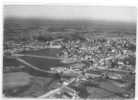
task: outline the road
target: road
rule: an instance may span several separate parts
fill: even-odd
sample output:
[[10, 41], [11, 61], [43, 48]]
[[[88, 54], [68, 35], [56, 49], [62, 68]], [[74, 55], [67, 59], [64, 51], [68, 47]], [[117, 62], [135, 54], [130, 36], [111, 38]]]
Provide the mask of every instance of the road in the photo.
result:
[[12, 56], [20, 57], [24, 56], [29, 57], [33, 57], [46, 59], [52, 59], [59, 60], [63, 60], [65, 58], [61, 58], [49, 56], [42, 56], [36, 55], [24, 54], [15, 54]]
[[68, 87], [66, 87], [77, 79], [75, 78], [74, 78], [71, 80], [66, 84], [64, 84], [60, 87], [50, 91], [48, 93], [44, 94], [41, 96], [38, 97], [41, 98], [45, 98], [49, 97], [49, 96], [61, 91], [62, 89], [67, 88], [72, 89]]
[[[40, 58], [45, 59], [51, 59], [62, 60], [66, 58], [60, 58], [49, 56], [40, 56], [36, 55], [24, 54], [14, 54], [11, 56], [5, 56], [9, 58], [14, 58], [22, 63], [23, 63], [29, 66], [34, 69], [38, 69], [37, 70], [39, 69], [40, 72], [40, 68], [37, 67], [32, 65], [26, 61], [20, 58], [21, 57], [25, 56], [28, 57]], [[128, 73], [133, 72], [131, 73], [135, 73], [135, 72], [123, 70], [113, 69], [99, 69], [98, 67], [98, 70], [104, 71], [115, 72]], [[80, 60], [83, 61], [88, 61], [86, 60]], [[81, 62], [77, 60], [76, 62]], [[42, 68], [41, 71], [43, 71]], [[118, 55], [117, 54], [117, 56], [118, 56]]]
[[48, 71], [41, 69], [40, 68], [33, 65], [22, 59], [18, 57], [17, 56], [16, 60], [28, 66], [29, 67], [30, 67], [35, 70], [42, 72], [51, 74], [55, 74], [55, 72]]

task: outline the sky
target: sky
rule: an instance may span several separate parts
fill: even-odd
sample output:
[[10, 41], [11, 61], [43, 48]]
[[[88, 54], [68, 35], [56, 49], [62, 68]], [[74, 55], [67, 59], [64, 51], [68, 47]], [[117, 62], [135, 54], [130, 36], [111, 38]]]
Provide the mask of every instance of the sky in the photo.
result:
[[4, 6], [4, 16], [5, 18], [10, 17], [27, 18], [32, 18], [55, 19], [65, 19], [63, 20], [70, 19], [77, 19], [100, 20], [114, 21], [129, 22], [136, 22], [137, 16], [136, 12], [136, 8], [134, 7], [120, 7], [102, 6], [71, 6], [51, 5], [8, 5]]

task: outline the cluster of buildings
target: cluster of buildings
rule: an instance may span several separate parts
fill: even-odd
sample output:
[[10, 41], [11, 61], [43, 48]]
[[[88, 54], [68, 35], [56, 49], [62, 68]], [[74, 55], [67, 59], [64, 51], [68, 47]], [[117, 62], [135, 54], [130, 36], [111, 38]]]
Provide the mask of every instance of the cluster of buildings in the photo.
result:
[[[94, 39], [96, 40], [82, 42], [78, 41], [70, 41], [66, 43], [62, 46], [62, 49], [61, 54], [59, 54], [61, 57], [68, 58], [63, 60], [65, 60], [72, 59], [72, 63], [73, 62], [76, 61], [89, 61], [93, 67], [96, 66], [100, 66], [99, 68], [103, 67], [106, 68], [110, 68], [112, 67], [122, 69], [133, 70], [134, 72], [135, 60], [135, 55], [136, 45], [130, 42], [129, 40], [125, 39], [108, 40], [104, 39]], [[126, 67], [123, 67], [124, 66]]]
[[[62, 39], [48, 41], [46, 42], [33, 41], [29, 42], [23, 42], [17, 43], [12, 41], [6, 42], [4, 49], [4, 53], [18, 53], [24, 51], [38, 50], [48, 48], [57, 48], [61, 50], [57, 57], [64, 58], [61, 63], [66, 63], [70, 65], [66, 66], [58, 67], [54, 67], [50, 68], [50, 71], [56, 73], [60, 76], [61, 84], [65, 85], [66, 83], [69, 84], [65, 87], [56, 92], [52, 93], [45, 97], [52, 98], [77, 98], [81, 97], [78, 94], [79, 90], [73, 89], [72, 86], [78, 87], [82, 82], [90, 83], [91, 84], [95, 85], [98, 83], [91, 83], [92, 80], [99, 79], [109, 79], [117, 81], [123, 81], [123, 83], [117, 83], [116, 85], [121, 88], [127, 88], [128, 84], [125, 79], [130, 75], [135, 74], [135, 68], [136, 54], [135, 56], [136, 50], [136, 44], [135, 44], [128, 39], [112, 39], [98, 38], [93, 40], [89, 39], [84, 40], [86, 41], [76, 40], [70, 40], [66, 41]], [[69, 83], [69, 81], [75, 78], [75, 79], [72, 83]], [[76, 84], [80, 84], [78, 85], [76, 86]]]
[[35, 40], [33, 41], [23, 41], [25, 42], [21, 41], [20, 42], [12, 41], [8, 41], [4, 43], [4, 53], [9, 53], [13, 54], [14, 53], [18, 53], [26, 51], [35, 51], [43, 49], [52, 48], [57, 48], [57, 49], [61, 48], [61, 45], [56, 41], [52, 41], [40, 42]]
[[110, 79], [116, 81], [123, 81], [122, 83], [118, 82], [115, 82], [116, 85], [121, 88], [128, 88], [128, 86], [134, 82], [134, 79], [132, 83], [127, 83], [125, 79], [130, 75], [130, 76], [135, 74], [135, 59], [136, 61], [135, 54], [135, 44], [131, 43], [129, 40], [125, 39], [105, 40], [107, 39], [95, 39], [97, 40], [87, 41], [83, 43], [82, 43], [79, 41], [74, 41], [76, 42], [70, 41], [69, 41], [62, 47], [62, 51], [61, 56], [67, 58], [67, 62], [69, 58], [70, 59], [74, 59], [75, 58], [75, 62], [74, 60], [71, 62], [68, 63], [74, 63], [69, 66], [62, 68], [64, 67], [57, 67], [51, 68], [51, 71], [54, 71], [60, 74], [62, 78], [61, 78], [63, 82], [65, 82], [71, 78], [76, 78], [75, 83], [81, 84], [82, 81], [89, 82], [92, 80], [97, 79]]

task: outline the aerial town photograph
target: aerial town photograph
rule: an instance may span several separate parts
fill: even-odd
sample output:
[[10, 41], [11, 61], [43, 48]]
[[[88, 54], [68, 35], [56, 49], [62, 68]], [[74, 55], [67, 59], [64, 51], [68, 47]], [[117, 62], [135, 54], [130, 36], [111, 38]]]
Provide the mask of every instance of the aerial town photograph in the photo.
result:
[[82, 6], [74, 5], [70, 6], [64, 5], [4, 5], [3, 20], [4, 21], [3, 26], [3, 69], [2, 94], [4, 98], [29, 98], [56, 99], [71, 99], [75, 100], [98, 99], [103, 99], [107, 100], [112, 98], [122, 100], [131, 99], [135, 98], [135, 82], [136, 54], [136, 28], [137, 16], [135, 7], [125, 7], [103, 6]]

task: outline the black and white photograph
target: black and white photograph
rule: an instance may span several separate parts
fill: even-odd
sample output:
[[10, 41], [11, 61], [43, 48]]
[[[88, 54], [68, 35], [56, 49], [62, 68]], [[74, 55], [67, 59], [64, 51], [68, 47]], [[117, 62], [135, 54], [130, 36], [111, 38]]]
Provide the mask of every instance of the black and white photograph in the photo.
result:
[[3, 10], [3, 68], [2, 75], [3, 73], [2, 88], [2, 94], [4, 98], [26, 98], [59, 99], [71, 100], [102, 99], [120, 99], [118, 100], [135, 99], [136, 61], [136, 35], [137, 15], [137, 11], [136, 7], [118, 6], [111, 6], [77, 5], [45, 5], [4, 5]]

